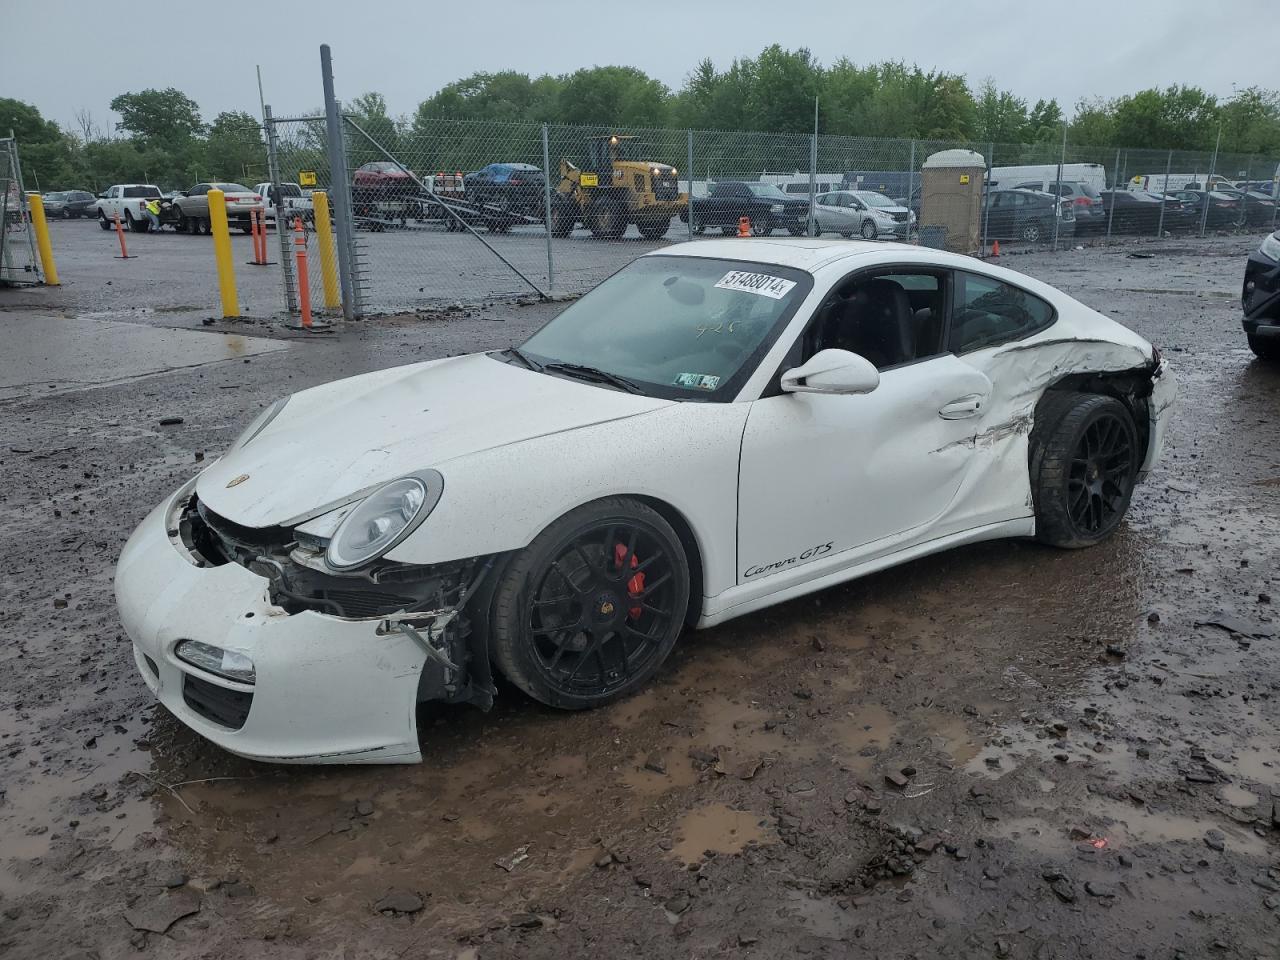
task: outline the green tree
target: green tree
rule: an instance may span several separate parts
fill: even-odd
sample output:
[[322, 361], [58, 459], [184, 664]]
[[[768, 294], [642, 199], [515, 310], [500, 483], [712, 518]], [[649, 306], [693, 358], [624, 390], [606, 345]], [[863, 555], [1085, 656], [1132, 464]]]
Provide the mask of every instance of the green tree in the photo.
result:
[[814, 102], [821, 89], [821, 69], [807, 48], [788, 51], [775, 44], [763, 50], [755, 61], [753, 79], [748, 97], [750, 129], [784, 133], [810, 133], [814, 127]]
[[557, 98], [558, 118], [562, 123], [616, 127], [640, 127], [661, 125], [666, 119], [669, 93], [665, 85], [636, 68], [624, 66], [605, 66], [581, 69], [564, 78]]
[[1026, 102], [1007, 91], [998, 90], [992, 78], [987, 77], [984, 81], [975, 100], [975, 123], [973, 134], [979, 140], [998, 143], [1019, 143], [1028, 139], [1029, 127]]
[[1149, 89], [1130, 96], [1123, 96], [1112, 102], [1111, 109], [1116, 143], [1123, 146], [1168, 148], [1193, 150], [1213, 148], [1218, 124], [1218, 107], [1216, 98], [1197, 87], [1171, 86], [1163, 90]]
[[1055, 99], [1045, 100], [1039, 99], [1029, 113], [1025, 135], [1030, 142], [1041, 143], [1053, 141], [1060, 137], [1064, 120], [1063, 112]]
[[78, 144], [55, 123], [44, 118], [35, 106], [11, 98], [0, 98], [0, 135], [7, 136], [11, 129], [17, 141], [24, 177], [24, 185], [27, 190], [47, 190], [74, 187], [80, 174], [79, 154]]
[[112, 99], [109, 107], [121, 117], [116, 128], [129, 134], [141, 144], [184, 148], [192, 139], [203, 135], [205, 128], [196, 102], [173, 87], [162, 90], [147, 89], [137, 93], [123, 93]]
[[205, 147], [204, 165], [210, 172], [208, 176], [223, 179], [253, 181], [265, 174], [265, 147], [259, 122], [250, 114], [239, 111], [219, 113], [209, 129]]
[[1116, 139], [1116, 131], [1111, 104], [1099, 98], [1083, 100], [1077, 103], [1074, 115], [1069, 125], [1068, 136], [1069, 142], [1098, 147], [1119, 145]]

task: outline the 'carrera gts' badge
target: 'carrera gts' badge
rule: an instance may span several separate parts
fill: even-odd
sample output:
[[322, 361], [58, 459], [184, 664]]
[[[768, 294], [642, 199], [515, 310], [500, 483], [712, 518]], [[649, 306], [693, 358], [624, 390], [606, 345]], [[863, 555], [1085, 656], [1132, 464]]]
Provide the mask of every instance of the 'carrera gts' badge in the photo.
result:
[[226, 484], [226, 488], [229, 489], [238, 486], [249, 479], [249, 474], [241, 474], [232, 479]]

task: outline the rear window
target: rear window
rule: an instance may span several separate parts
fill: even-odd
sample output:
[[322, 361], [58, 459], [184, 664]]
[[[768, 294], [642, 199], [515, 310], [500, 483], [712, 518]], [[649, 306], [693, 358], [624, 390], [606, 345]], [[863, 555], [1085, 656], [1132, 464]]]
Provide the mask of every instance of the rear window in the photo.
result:
[[282, 196], [289, 197], [302, 197], [301, 186], [291, 183], [285, 183], [280, 185], [279, 191]]
[[161, 192], [157, 187], [145, 186], [128, 186], [124, 188], [123, 196], [126, 198], [159, 198], [162, 196]]

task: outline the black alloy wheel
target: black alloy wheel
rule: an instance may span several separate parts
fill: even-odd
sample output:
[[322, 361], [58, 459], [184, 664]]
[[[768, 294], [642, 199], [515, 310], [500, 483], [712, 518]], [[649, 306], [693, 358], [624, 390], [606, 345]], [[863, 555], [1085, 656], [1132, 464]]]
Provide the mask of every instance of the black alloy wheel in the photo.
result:
[[580, 508], [557, 520], [512, 561], [503, 574], [494, 598], [492, 640], [495, 659], [506, 677], [532, 697], [551, 706], [578, 709], [600, 705], [632, 692], [652, 677], [673, 648], [684, 622], [690, 586], [688, 563], [679, 537], [662, 516], [641, 502], [612, 497]]

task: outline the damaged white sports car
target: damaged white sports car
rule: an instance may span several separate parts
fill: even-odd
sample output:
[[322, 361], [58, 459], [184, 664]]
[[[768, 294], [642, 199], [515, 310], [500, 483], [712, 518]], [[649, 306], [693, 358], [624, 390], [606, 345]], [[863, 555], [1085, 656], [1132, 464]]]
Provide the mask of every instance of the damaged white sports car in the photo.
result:
[[531, 697], [562, 708], [586, 708], [626, 695], [652, 678], [686, 627], [703, 627], [957, 544], [1002, 537], [1033, 537], [1064, 548], [1093, 545], [1113, 532], [1160, 452], [1175, 388], [1166, 363], [1143, 338], [1040, 281], [973, 259], [894, 243], [759, 239], [709, 241], [669, 247], [638, 259], [568, 308], [518, 348], [407, 365], [316, 387], [279, 401], [254, 420], [226, 454], [173, 494], [143, 521], [123, 551], [115, 581], [119, 607], [143, 680], [175, 716], [228, 751], [257, 759], [299, 762], [409, 762], [421, 759], [415, 708], [425, 700], [492, 704], [494, 668]]

